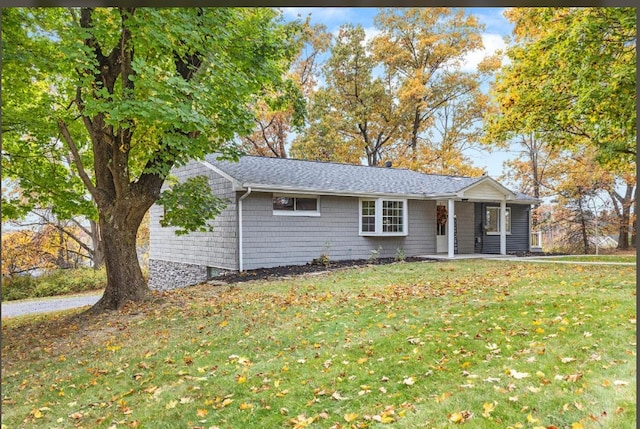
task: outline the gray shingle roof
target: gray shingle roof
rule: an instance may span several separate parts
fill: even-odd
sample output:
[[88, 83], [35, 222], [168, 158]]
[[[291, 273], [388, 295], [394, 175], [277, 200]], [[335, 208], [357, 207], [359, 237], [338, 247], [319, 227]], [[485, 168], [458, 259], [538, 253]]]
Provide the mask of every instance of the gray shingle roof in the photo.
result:
[[205, 161], [232, 177], [243, 187], [252, 186], [257, 188], [325, 192], [363, 195], [370, 194], [379, 194], [405, 196], [435, 196], [455, 193], [466, 188], [482, 179], [482, 177], [475, 178], [425, 174], [403, 168], [387, 168], [325, 162], [248, 156], [242, 156], [238, 162], [216, 160], [216, 154], [205, 156]]

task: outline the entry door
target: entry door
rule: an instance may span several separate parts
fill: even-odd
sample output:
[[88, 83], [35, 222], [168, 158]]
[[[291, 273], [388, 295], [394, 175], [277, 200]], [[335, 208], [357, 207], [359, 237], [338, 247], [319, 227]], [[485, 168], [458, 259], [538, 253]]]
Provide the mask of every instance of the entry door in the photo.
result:
[[437, 203], [436, 218], [436, 253], [444, 253], [448, 252], [447, 224], [447, 208], [446, 204], [442, 203]]

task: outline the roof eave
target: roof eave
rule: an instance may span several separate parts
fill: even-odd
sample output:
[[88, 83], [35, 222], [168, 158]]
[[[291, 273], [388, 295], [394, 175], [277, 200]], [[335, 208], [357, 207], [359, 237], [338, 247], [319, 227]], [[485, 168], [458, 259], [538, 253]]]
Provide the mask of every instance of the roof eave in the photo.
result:
[[455, 194], [436, 194], [396, 193], [368, 191], [361, 191], [343, 190], [320, 188], [308, 188], [289, 186], [254, 183], [243, 183], [241, 189], [236, 190], [244, 190], [251, 188], [253, 192], [277, 192], [322, 195], [345, 196], [364, 198], [371, 197], [381, 197], [411, 199], [434, 199], [455, 197]]

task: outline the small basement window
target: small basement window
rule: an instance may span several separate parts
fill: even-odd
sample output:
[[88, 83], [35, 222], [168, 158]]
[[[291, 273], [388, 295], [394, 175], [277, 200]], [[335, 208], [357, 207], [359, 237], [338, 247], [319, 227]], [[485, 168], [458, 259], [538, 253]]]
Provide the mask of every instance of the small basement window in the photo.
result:
[[273, 215], [293, 216], [320, 216], [319, 205], [319, 197], [315, 196], [302, 196], [280, 195], [274, 195], [272, 199]]

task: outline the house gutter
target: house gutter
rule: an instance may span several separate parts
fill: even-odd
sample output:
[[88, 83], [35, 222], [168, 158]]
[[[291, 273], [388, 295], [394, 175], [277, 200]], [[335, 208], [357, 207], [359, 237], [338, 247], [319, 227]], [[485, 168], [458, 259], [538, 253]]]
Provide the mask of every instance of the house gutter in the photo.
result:
[[238, 207], [238, 260], [238, 264], [239, 272], [244, 272], [243, 261], [243, 200], [249, 196], [253, 189], [249, 186], [246, 192], [239, 198]]

